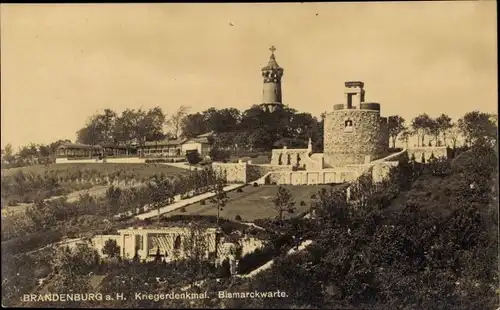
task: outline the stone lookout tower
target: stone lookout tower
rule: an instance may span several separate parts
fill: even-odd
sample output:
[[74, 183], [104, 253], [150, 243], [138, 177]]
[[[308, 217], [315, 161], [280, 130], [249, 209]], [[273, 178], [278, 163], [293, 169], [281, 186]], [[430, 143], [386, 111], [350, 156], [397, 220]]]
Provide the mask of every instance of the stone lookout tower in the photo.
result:
[[270, 49], [271, 53], [269, 61], [267, 65], [261, 69], [262, 73], [263, 81], [263, 98], [261, 106], [265, 111], [272, 112], [282, 106], [282, 98], [281, 81], [283, 74], [284, 69], [280, 67], [276, 61], [274, 53], [276, 49], [273, 45]]
[[365, 102], [365, 96], [364, 83], [360, 81], [349, 81], [345, 83], [345, 103], [341, 104], [335, 104], [333, 107], [333, 112], [326, 114], [324, 126], [324, 158], [325, 166], [330, 167], [340, 167], [349, 164], [360, 164], [367, 163], [386, 155], [389, 144], [387, 118], [380, 116], [380, 104], [372, 102]]

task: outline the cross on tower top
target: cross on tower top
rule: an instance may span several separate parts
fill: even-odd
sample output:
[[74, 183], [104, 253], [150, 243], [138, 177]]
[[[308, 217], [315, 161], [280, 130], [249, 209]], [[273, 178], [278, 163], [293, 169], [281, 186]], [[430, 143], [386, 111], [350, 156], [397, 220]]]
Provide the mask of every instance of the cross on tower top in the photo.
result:
[[274, 45], [269, 48], [269, 49], [272, 53], [273, 55], [276, 49], [274, 46]]

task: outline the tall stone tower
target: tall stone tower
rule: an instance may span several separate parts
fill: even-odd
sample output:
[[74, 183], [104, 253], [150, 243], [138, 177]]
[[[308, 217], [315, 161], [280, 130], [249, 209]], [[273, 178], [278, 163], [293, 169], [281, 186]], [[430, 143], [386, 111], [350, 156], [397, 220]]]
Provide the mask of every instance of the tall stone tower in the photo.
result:
[[280, 67], [276, 61], [274, 53], [276, 49], [272, 45], [270, 49], [271, 53], [270, 58], [267, 66], [261, 68], [263, 80], [263, 97], [261, 107], [268, 112], [272, 112], [278, 108], [282, 107], [282, 100], [281, 81], [283, 74], [284, 69]]
[[324, 159], [326, 167], [340, 167], [350, 164], [360, 164], [367, 163], [386, 155], [389, 144], [387, 118], [380, 116], [380, 103], [365, 102], [365, 98], [364, 83], [359, 81], [349, 81], [345, 83], [345, 103], [341, 104], [337, 104], [333, 106], [333, 112], [326, 114], [324, 126]]

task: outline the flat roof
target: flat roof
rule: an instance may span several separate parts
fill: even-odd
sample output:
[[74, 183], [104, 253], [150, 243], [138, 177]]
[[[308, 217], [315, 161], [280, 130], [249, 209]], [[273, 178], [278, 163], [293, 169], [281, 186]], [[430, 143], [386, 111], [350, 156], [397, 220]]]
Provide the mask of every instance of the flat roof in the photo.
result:
[[145, 142], [145, 146], [176, 146], [180, 145], [186, 141], [186, 139], [173, 139], [171, 140], [152, 141], [147, 141]]
[[66, 143], [61, 145], [57, 147], [60, 148], [65, 148], [82, 149], [89, 149], [91, 148], [98, 149], [102, 147], [99, 145], [93, 145], [93, 146], [85, 144], [70, 143]]

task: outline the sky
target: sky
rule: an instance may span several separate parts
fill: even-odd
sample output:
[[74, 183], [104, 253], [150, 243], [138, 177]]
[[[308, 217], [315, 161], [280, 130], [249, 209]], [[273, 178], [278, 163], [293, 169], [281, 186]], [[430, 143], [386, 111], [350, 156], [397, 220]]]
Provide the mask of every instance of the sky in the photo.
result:
[[459, 1], [454, 2], [395, 2], [251, 4], [75, 4], [1, 5], [1, 145], [12, 144], [15, 148], [30, 143], [48, 143], [61, 139], [75, 140], [77, 131], [92, 114], [110, 108], [120, 113], [127, 108], [151, 108], [159, 105], [168, 115], [182, 105], [191, 107], [191, 112], [200, 112], [211, 107], [220, 108], [233, 107], [243, 110], [262, 102], [262, 79], [260, 69], [268, 63], [271, 44], [276, 47], [276, 61], [285, 69], [282, 81], [283, 103], [302, 112], [309, 112], [316, 116], [332, 110], [334, 104], [343, 103], [344, 81], [360, 80], [365, 83], [366, 101], [380, 102], [382, 116], [399, 115], [409, 121], [417, 115], [424, 112], [433, 117], [445, 112], [455, 120], [473, 109], [497, 114], [496, 1]]

